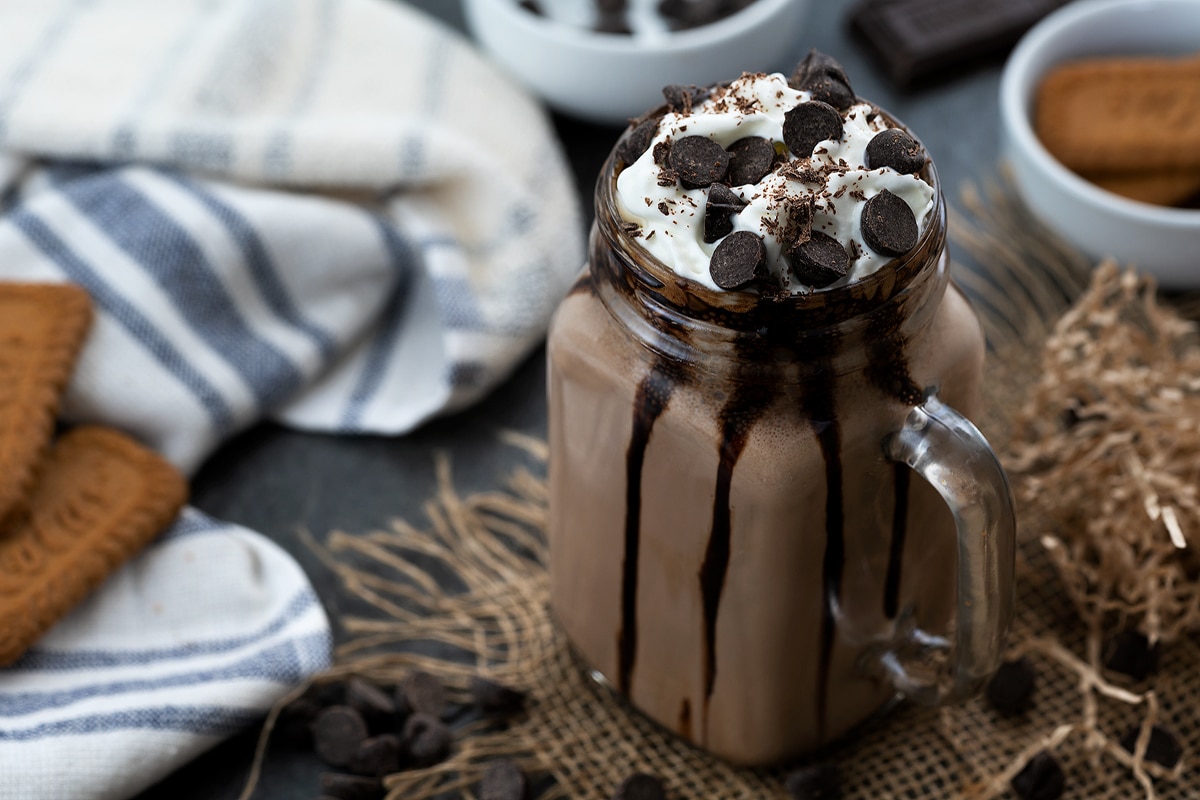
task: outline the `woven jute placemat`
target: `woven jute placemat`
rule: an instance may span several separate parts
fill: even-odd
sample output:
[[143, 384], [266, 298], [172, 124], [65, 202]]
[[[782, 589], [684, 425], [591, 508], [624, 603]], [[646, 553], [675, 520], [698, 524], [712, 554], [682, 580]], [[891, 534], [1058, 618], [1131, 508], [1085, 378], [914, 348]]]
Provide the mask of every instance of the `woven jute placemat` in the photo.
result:
[[[844, 798], [1013, 798], [1010, 781], [1041, 751], [1053, 754], [1065, 773], [1065, 797], [1098, 800], [1142, 797], [1169, 800], [1200, 797], [1200, 778], [1192, 773], [1200, 748], [1200, 668], [1196, 576], [1189, 554], [1200, 542], [1196, 494], [1200, 480], [1200, 358], [1191, 324], [1181, 320], [1198, 306], [1164, 308], [1150, 283], [1110, 264], [1098, 269], [1052, 238], [998, 185], [984, 196], [968, 188], [951, 220], [952, 244], [959, 282], [974, 301], [988, 337], [987, 408], [980, 425], [1011, 472], [1019, 506], [1017, 610], [1008, 657], [1025, 657], [1036, 675], [1032, 706], [1014, 717], [1000, 714], [981, 698], [953, 708], [931, 709], [902, 704], [815, 758], [838, 767]], [[607, 800], [624, 777], [638, 771], [660, 776], [673, 798], [785, 798], [783, 775], [800, 763], [769, 770], [738, 769], [708, 755], [646, 720], [588, 677], [548, 614], [545, 443], [520, 436], [506, 436], [510, 445], [528, 451], [530, 467], [517, 469], [502, 489], [463, 496], [455, 490], [449, 462], [437, 460], [438, 493], [427, 502], [421, 525], [395, 520], [389, 529], [363, 533], [334, 532], [315, 545], [349, 593], [372, 606], [375, 613], [341, 620], [349, 636], [327, 681], [353, 674], [391, 685], [416, 668], [436, 673], [464, 703], [470, 676], [483, 675], [528, 691], [527, 709], [501, 730], [478, 722], [457, 730], [453, 754], [441, 764], [385, 777], [389, 800], [473, 796], [484, 768], [496, 758], [511, 758], [535, 781], [538, 799]], [[1106, 642], [1123, 629], [1138, 629], [1158, 645], [1158, 669], [1141, 681], [1104, 668]], [[1182, 748], [1182, 759], [1167, 769], [1144, 755], [1155, 725], [1169, 732]]]

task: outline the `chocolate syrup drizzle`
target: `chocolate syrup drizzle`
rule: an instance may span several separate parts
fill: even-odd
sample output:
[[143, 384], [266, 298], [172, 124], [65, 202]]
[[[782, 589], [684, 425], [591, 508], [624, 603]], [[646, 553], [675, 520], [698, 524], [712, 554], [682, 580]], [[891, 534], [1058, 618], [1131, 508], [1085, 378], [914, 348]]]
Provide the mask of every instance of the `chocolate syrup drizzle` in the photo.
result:
[[691, 740], [692, 736], [691, 706], [690, 701], [686, 698], [682, 698], [676, 731], [686, 739]]
[[704, 617], [704, 720], [707, 720], [709, 702], [714, 688], [716, 668], [716, 652], [715, 647], [717, 614], [728, 568], [731, 551], [731, 519], [730, 492], [734, 468], [744, 448], [753, 425], [766, 409], [771, 398], [769, 389], [761, 384], [739, 384], [720, 412], [719, 419], [722, 436], [713, 508], [711, 532], [699, 575]]
[[[868, 327], [868, 362], [866, 373], [872, 384], [887, 396], [894, 397], [907, 405], [916, 406], [922, 402], [924, 394], [911, 376], [907, 362], [895, 355], [904, 353], [908, 342], [899, 332], [900, 321], [892, 314], [881, 313], [872, 318]], [[895, 463], [893, 470], [894, 501], [892, 520], [892, 531], [883, 602], [884, 616], [890, 620], [895, 619], [898, 613], [902, 562], [907, 533], [908, 500], [911, 472], [907, 464]]]
[[892, 523], [892, 536], [889, 548], [889, 557], [886, 575], [883, 608], [885, 617], [890, 620], [894, 620], [898, 613], [902, 559], [907, 535], [908, 494], [912, 470], [906, 465], [898, 462], [893, 464], [894, 480], [894, 501]]
[[828, 694], [827, 689], [832, 662], [837, 623], [836, 610], [839, 602], [845, 559], [843, 475], [841, 456], [841, 431], [837, 417], [832, 378], [828, 371], [823, 371], [810, 390], [805, 393], [805, 408], [816, 434], [825, 463], [826, 491], [825, 519], [826, 529], [826, 545], [822, 563], [823, 601], [819, 646], [820, 650], [816, 703], [819, 737], [824, 739], [828, 710]]
[[622, 602], [621, 627], [618, 634], [618, 689], [624, 694], [629, 695], [632, 673], [636, 661], [637, 639], [637, 593], [640, 540], [641, 489], [645, 452], [654, 423], [665, 409], [678, 382], [672, 377], [669, 363], [660, 360], [640, 383], [634, 403], [633, 426], [626, 458], [627, 479], [626, 486], [626, 514], [622, 571]]

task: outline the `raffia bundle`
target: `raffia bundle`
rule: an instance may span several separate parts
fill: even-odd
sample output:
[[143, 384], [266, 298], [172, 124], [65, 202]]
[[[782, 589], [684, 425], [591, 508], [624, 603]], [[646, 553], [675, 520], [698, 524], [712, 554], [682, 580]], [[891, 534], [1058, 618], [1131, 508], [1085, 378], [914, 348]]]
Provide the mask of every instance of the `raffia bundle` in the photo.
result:
[[1010, 467], [1018, 500], [1052, 524], [1039, 538], [1084, 620], [1104, 626], [1138, 627], [1152, 642], [1176, 640], [1187, 631], [1200, 629], [1200, 418], [1200, 346], [1195, 325], [1158, 304], [1151, 280], [1108, 264], [1098, 269], [1090, 289], [1060, 321], [1043, 350], [1041, 377], [1016, 420]]

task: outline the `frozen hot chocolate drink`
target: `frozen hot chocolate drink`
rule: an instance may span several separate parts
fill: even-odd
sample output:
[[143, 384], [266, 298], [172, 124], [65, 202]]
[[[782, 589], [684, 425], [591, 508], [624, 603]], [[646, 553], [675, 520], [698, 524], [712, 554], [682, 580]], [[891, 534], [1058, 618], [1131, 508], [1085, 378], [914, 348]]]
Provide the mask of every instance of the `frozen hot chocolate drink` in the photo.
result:
[[589, 265], [555, 317], [549, 339], [551, 608], [583, 660], [643, 712], [692, 742], [739, 763], [769, 763], [813, 749], [845, 733], [901, 693], [937, 703], [970, 694], [995, 667], [1011, 613], [1013, 526], [1008, 482], [982, 436], [967, 420], [979, 401], [984, 342], [973, 312], [948, 277], [944, 209], [933, 166], [918, 141], [886, 113], [855, 96], [841, 67], [815, 51], [790, 76], [749, 74], [710, 90], [668, 86], [666, 106], [626, 131], [599, 177]]

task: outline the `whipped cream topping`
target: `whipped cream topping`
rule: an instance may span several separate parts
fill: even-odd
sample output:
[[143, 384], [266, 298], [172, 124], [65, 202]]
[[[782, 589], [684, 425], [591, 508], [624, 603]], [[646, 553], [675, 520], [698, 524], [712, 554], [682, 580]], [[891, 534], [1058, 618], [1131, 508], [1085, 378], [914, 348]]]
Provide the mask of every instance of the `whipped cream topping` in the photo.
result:
[[745, 74], [691, 109], [690, 113], [671, 112], [662, 117], [650, 147], [617, 175], [616, 202], [622, 218], [637, 227], [633, 231], [642, 246], [679, 275], [719, 291], [709, 272], [710, 258], [720, 242], [704, 242], [704, 218], [708, 188], [686, 189], [655, 161], [655, 145], [689, 136], [706, 136], [725, 148], [744, 137], [764, 137], [775, 143], [776, 151], [787, 155], [758, 183], [730, 187], [748, 205], [732, 215], [733, 231], [748, 231], [762, 237], [766, 249], [768, 270], [787, 291], [796, 294], [815, 291], [796, 278], [783, 255], [788, 208], [799, 202], [812, 202], [812, 229], [837, 239], [851, 259], [846, 276], [824, 288], [832, 288], [870, 276], [893, 258], [873, 251], [863, 240], [861, 214], [865, 202], [885, 189], [904, 200], [912, 211], [921, 233], [934, 205], [934, 188], [917, 174], [902, 174], [890, 167], [868, 169], [865, 165], [867, 145], [876, 134], [891, 127], [872, 105], [859, 101], [842, 114], [843, 128], [841, 139], [818, 142], [811, 156], [797, 157], [784, 146], [784, 115], [798, 104], [812, 100], [809, 92], [792, 89], [783, 74]]

